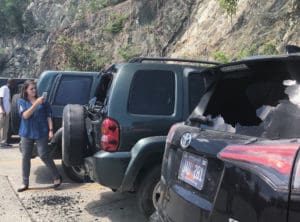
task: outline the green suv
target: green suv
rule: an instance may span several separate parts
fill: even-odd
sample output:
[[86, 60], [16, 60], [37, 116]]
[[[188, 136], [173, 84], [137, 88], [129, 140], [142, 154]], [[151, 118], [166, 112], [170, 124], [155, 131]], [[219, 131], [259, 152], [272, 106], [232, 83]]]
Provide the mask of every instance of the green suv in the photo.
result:
[[154, 211], [158, 194], [162, 160], [167, 132], [172, 124], [186, 119], [213, 80], [212, 76], [204, 76], [200, 73], [209, 66], [219, 64], [215, 62], [182, 59], [160, 58], [135, 58], [126, 63], [114, 64], [102, 73], [95, 96], [88, 105], [83, 106], [77, 105], [68, 105], [64, 108], [63, 117], [63, 143], [62, 150], [63, 162], [69, 167], [80, 169], [93, 180], [114, 190], [121, 191], [136, 191], [138, 204], [143, 213], [148, 216]]

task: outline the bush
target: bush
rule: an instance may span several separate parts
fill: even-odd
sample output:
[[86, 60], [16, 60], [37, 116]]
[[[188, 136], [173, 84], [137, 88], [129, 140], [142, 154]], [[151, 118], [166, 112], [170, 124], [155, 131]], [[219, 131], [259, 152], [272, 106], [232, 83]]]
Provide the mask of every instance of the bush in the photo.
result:
[[124, 27], [124, 21], [129, 17], [126, 15], [122, 15], [112, 14], [110, 17], [111, 23], [108, 24], [105, 28], [105, 30], [110, 32], [114, 34], [118, 33], [118, 32], [122, 31], [122, 30]]
[[236, 55], [235, 60], [237, 60], [251, 56], [258, 55], [258, 50], [256, 45], [251, 45], [250, 47], [246, 47], [240, 50], [240, 52]]
[[275, 55], [279, 53], [276, 48], [277, 47], [275, 46], [279, 44], [274, 41], [269, 41], [271, 42], [263, 43], [257, 43], [257, 45], [251, 45], [250, 47], [246, 47], [241, 50], [237, 55], [236, 58], [239, 59], [251, 56], [258, 55]]
[[64, 36], [59, 36], [58, 41], [58, 43], [62, 48], [67, 59], [67, 62], [68, 68], [77, 70], [86, 71], [98, 71], [102, 69], [109, 60], [106, 56], [104, 56], [100, 53], [94, 49], [88, 44], [77, 40], [73, 40]]
[[137, 48], [133, 46], [128, 45], [123, 47], [122, 46], [119, 50], [119, 53], [125, 61], [127, 61], [132, 58], [135, 57], [139, 56], [141, 54], [139, 53]]
[[98, 11], [108, 6], [114, 5], [119, 3], [123, 1], [117, 0], [90, 0], [88, 6], [91, 11], [94, 12]]
[[216, 51], [218, 52], [215, 52], [213, 56], [214, 60], [222, 63], [226, 63], [230, 61], [230, 57], [226, 55], [225, 54], [225, 53], [221, 51]]
[[238, 3], [239, 0], [218, 0], [221, 8], [223, 8], [230, 17], [231, 21], [232, 24], [232, 16], [236, 14]]
[[277, 51], [275, 43], [271, 42], [268, 42], [261, 46], [260, 51], [259, 49], [260, 54], [268, 55], [272, 55], [280, 53]]
[[110, 2], [109, 0], [92, 0], [90, 1], [89, 2], [89, 9], [93, 12], [95, 12], [104, 8], [108, 6]]

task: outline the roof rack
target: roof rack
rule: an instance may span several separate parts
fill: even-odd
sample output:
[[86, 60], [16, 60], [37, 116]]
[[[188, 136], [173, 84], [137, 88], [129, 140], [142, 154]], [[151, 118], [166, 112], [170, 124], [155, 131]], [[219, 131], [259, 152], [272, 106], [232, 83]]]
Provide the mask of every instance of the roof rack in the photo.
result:
[[185, 59], [179, 58], [175, 58], [157, 57], [134, 57], [127, 62], [132, 63], [142, 63], [144, 61], [171, 61], [180, 62], [195, 63], [208, 64], [215, 65], [219, 65], [222, 63], [212, 61], [202, 60]]

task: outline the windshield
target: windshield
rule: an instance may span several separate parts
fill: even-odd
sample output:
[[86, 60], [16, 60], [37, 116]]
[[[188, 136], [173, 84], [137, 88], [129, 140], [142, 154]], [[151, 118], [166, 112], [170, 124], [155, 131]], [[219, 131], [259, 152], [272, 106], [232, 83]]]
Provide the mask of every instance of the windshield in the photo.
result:
[[300, 84], [299, 80], [300, 72], [300, 61], [288, 61], [276, 60], [260, 62], [251, 61], [251, 63], [244, 66], [242, 70], [236, 70], [230, 71], [230, 68], [219, 70], [220, 78], [205, 110], [204, 115], [211, 118], [213, 122], [213, 126], [201, 125], [201, 127], [217, 130], [272, 139], [283, 138], [295, 138], [300, 136]]

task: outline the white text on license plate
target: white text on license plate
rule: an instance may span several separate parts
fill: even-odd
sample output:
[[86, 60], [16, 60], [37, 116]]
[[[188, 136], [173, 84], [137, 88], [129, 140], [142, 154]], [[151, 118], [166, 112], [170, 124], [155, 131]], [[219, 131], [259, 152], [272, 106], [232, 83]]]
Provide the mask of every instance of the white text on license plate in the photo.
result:
[[202, 190], [204, 182], [208, 161], [204, 158], [190, 153], [184, 152], [182, 156], [182, 158], [179, 170], [178, 178], [183, 181], [198, 189], [198, 190]]

